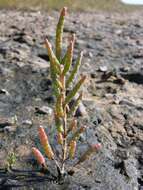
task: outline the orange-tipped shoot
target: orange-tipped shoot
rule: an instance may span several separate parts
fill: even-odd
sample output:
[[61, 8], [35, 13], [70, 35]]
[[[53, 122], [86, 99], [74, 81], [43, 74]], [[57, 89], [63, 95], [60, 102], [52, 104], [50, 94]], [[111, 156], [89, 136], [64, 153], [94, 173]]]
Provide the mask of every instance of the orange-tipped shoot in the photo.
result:
[[41, 144], [42, 145], [45, 152], [45, 153], [49, 159], [54, 159], [54, 154], [50, 145], [49, 142], [47, 135], [43, 127], [41, 125], [39, 128], [39, 136]]
[[59, 15], [63, 16], [66, 16], [67, 14], [67, 7], [63, 7], [62, 11], [61, 9], [61, 14]]
[[100, 150], [101, 148], [101, 144], [99, 143], [91, 145], [90, 146], [87, 150], [79, 159], [79, 160], [76, 165], [83, 162], [89, 158], [91, 154]]
[[37, 148], [33, 147], [32, 150], [33, 153], [38, 163], [42, 166], [46, 167], [46, 164], [45, 159], [42, 154]]
[[64, 23], [65, 17], [67, 13], [67, 9], [68, 8], [64, 7], [61, 12], [60, 15], [60, 17], [57, 25], [56, 32], [56, 46], [55, 44], [56, 48], [56, 56], [59, 61], [60, 61], [61, 57], [62, 49], [63, 33]]

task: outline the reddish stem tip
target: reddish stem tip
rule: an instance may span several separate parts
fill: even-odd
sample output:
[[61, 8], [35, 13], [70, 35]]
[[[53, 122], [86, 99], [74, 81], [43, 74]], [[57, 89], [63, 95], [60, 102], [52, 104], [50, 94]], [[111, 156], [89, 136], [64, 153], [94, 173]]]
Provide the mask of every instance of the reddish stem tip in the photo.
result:
[[64, 7], [61, 12], [62, 17], [63, 16], [66, 16], [67, 14], [67, 7]]

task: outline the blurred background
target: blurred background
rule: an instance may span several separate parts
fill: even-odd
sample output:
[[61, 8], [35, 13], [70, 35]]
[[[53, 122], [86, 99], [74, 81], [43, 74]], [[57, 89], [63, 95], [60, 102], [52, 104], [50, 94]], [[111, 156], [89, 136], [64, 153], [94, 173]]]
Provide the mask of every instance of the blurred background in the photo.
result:
[[[19, 0], [0, 0], [0, 8], [8, 8], [27, 9], [36, 9], [40, 10], [54, 9], [58, 9], [64, 6], [67, 6], [74, 10], [85, 10], [89, 11], [102, 10], [113, 11], [111, 10], [119, 11], [123, 11], [132, 10], [136, 8], [142, 8], [141, 6], [125, 4], [119, 0], [39, 0], [23, 0], [25, 1]], [[133, 1], [138, 3], [139, 2], [143, 1], [143, 0], [123, 0], [121, 1], [133, 2]]]

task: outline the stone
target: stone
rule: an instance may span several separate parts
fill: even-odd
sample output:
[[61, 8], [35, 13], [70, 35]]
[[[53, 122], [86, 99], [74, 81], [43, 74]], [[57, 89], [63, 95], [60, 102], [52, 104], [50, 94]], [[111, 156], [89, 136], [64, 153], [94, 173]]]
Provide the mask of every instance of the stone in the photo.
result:
[[123, 31], [119, 29], [120, 30], [116, 30], [115, 32], [119, 37], [121, 35]]
[[130, 72], [128, 73], [122, 73], [121, 76], [125, 79], [131, 82], [139, 84], [143, 84], [143, 76], [142, 72]]
[[9, 94], [9, 92], [8, 91], [4, 89], [0, 89], [0, 94], [10, 95]]
[[13, 118], [7, 118], [1, 117], [0, 120], [0, 128], [4, 128], [8, 126], [13, 126], [14, 122], [13, 123]]
[[99, 69], [99, 71], [104, 72], [106, 72], [108, 70], [107, 66], [100, 66]]
[[91, 78], [93, 78], [93, 79], [97, 77], [98, 76], [94, 73], [91, 73]]
[[52, 115], [53, 111], [50, 107], [46, 106], [41, 106], [43, 107], [37, 107], [35, 108], [36, 112], [36, 113], [41, 114], [45, 114]]
[[93, 56], [92, 52], [89, 52], [89, 57], [92, 58]]
[[120, 70], [122, 72], [129, 72], [130, 71], [130, 67], [124, 66], [126, 67], [121, 67]]
[[48, 78], [44, 79], [40, 82], [40, 86], [42, 90], [43, 91], [47, 91], [51, 89], [52, 83], [51, 79], [46, 79]]
[[53, 104], [55, 101], [55, 97], [51, 95], [52, 96], [49, 96], [45, 98], [44, 97], [44, 101], [50, 103], [48, 104]]
[[6, 128], [5, 126], [3, 131], [6, 133], [12, 133], [16, 132], [16, 126], [6, 126]]
[[24, 120], [23, 119], [22, 124], [30, 126], [32, 126], [32, 124], [33, 124], [31, 120]]
[[80, 117], [87, 116], [88, 115], [85, 107], [83, 103], [81, 102], [78, 107], [76, 111], [75, 116], [77, 117], [82, 116]]

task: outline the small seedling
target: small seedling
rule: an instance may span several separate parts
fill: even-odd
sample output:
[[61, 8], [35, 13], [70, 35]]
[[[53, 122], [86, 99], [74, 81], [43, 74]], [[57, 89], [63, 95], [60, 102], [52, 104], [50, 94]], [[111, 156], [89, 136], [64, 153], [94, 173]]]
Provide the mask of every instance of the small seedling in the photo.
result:
[[16, 154], [13, 152], [9, 153], [9, 154], [7, 158], [7, 170], [11, 169], [12, 167], [16, 162]]
[[[81, 64], [82, 59], [83, 55], [83, 51], [79, 53], [77, 60], [72, 68], [73, 52], [75, 41], [75, 37], [74, 33], [70, 38], [68, 47], [66, 52], [64, 56], [62, 56], [63, 52], [62, 53], [63, 32], [65, 16], [67, 15], [67, 8], [65, 7], [61, 10], [60, 17], [56, 29], [55, 52], [55, 54], [52, 48], [51, 44], [47, 38], [45, 41], [45, 43], [50, 61], [50, 71], [53, 87], [53, 92], [56, 99], [54, 110], [54, 118], [56, 130], [57, 142], [60, 146], [61, 150], [60, 154], [56, 155], [52, 147], [49, 142], [49, 140], [44, 128], [41, 125], [39, 128], [39, 136], [41, 145], [44, 150], [45, 154], [49, 160], [54, 161], [58, 171], [59, 177], [63, 177], [66, 172], [66, 168], [65, 165], [67, 160], [74, 159], [77, 147], [77, 142], [80, 136], [87, 129], [84, 126], [79, 128], [77, 125], [77, 121], [74, 116], [80, 101], [82, 100], [82, 93], [78, 93], [80, 89], [86, 79], [86, 75], [81, 75], [80, 79], [74, 85], [73, 83], [78, 71]], [[34, 147], [32, 150], [34, 155], [41, 167], [47, 169], [48, 166], [44, 157], [38, 149]], [[88, 150], [81, 156], [76, 164], [78, 164], [84, 161], [89, 157], [91, 153], [100, 149], [100, 144], [96, 144], [91, 146], [90, 146]], [[71, 107], [69, 104], [77, 94], [78, 95]]]

